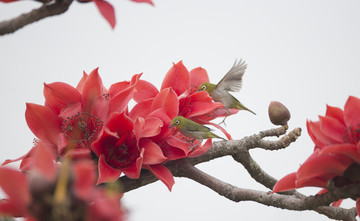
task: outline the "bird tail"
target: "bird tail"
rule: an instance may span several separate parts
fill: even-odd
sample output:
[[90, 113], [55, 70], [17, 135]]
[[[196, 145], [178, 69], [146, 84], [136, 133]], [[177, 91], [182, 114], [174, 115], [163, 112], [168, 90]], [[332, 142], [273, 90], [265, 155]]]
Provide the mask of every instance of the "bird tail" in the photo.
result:
[[218, 138], [226, 141], [226, 139], [215, 134], [211, 132], [210, 131], [211, 135], [211, 138]]
[[[238, 101], [234, 106], [236, 106], [234, 108], [241, 110], [245, 110], [250, 112], [255, 115], [257, 114], [243, 105]], [[230, 108], [232, 108], [231, 106]]]

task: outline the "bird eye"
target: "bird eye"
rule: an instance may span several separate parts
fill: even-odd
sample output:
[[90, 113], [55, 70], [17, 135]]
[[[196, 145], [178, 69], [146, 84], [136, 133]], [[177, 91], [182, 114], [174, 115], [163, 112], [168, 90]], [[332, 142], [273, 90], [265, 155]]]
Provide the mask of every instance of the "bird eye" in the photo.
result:
[[204, 84], [201, 88], [201, 90], [205, 90], [206, 88], [206, 86]]
[[177, 125], [181, 124], [179, 123], [181, 122], [177, 120], [175, 123]]

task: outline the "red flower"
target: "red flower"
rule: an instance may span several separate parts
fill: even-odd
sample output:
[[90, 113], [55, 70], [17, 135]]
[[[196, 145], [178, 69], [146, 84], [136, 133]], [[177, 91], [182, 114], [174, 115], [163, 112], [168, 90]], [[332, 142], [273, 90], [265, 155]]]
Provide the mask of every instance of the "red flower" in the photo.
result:
[[[326, 188], [329, 181], [334, 179], [339, 180], [348, 183], [360, 181], [356, 175], [358, 170], [356, 166], [360, 164], [360, 99], [352, 96], [350, 96], [345, 104], [344, 111], [336, 107], [327, 106], [326, 116], [319, 116], [319, 121], [315, 122], [309, 121], [307, 123], [308, 132], [315, 145], [314, 153], [301, 165], [297, 172], [289, 174], [277, 182], [273, 189], [273, 192], [280, 192], [307, 186], [312, 186]], [[355, 170], [356, 172], [350, 172]]]
[[[76, 88], [65, 83], [59, 82], [44, 85], [45, 106], [29, 103], [27, 105], [25, 116], [26, 120], [30, 129], [40, 141], [51, 147], [55, 153], [60, 155], [61, 157], [65, 154], [72, 154], [73, 159], [80, 158], [86, 158], [91, 159], [91, 143], [96, 140], [103, 127], [107, 122], [110, 115], [115, 112], [121, 112], [125, 110], [135, 91], [135, 87], [141, 74], [134, 75], [130, 82], [124, 81], [112, 85], [108, 91], [103, 85], [97, 69], [91, 72], [89, 76], [85, 73]], [[20, 168], [24, 170], [28, 169], [28, 161], [32, 156], [32, 149], [26, 155], [14, 160], [6, 160], [3, 165], [16, 161], [22, 160]]]
[[122, 112], [131, 98], [134, 92], [134, 86], [140, 75], [135, 75], [130, 83], [125, 81], [122, 87], [118, 87], [117, 90], [111, 90], [111, 96], [103, 85], [97, 68], [88, 75], [84, 74], [76, 89], [66, 83], [58, 82], [44, 85], [45, 106], [33, 104], [28, 104], [25, 115], [29, 127], [38, 138], [45, 141], [58, 149], [59, 154], [63, 156], [68, 150], [72, 150], [73, 154], [78, 155], [87, 155], [90, 159], [90, 148], [91, 144], [97, 137], [103, 126], [112, 112]]
[[97, 184], [104, 182], [113, 182], [120, 176], [122, 172], [130, 178], [138, 178], [140, 173], [144, 153], [144, 149], [140, 150], [137, 145], [137, 141], [134, 132], [134, 128], [132, 120], [125, 116], [123, 112], [120, 114], [114, 114], [102, 132], [100, 136], [92, 145], [92, 150], [99, 158], [98, 168], [99, 174]]
[[[7, 167], [0, 167], [0, 186], [9, 198], [0, 201], [0, 214], [3, 214], [16, 217], [24, 217], [28, 220], [53, 220], [54, 211], [59, 208], [59, 204], [55, 204], [58, 192], [66, 202], [62, 208], [67, 211], [61, 210], [61, 214], [69, 215], [63, 219], [71, 217], [79, 217], [75, 220], [122, 220], [124, 213], [121, 208], [120, 203], [121, 194], [104, 194], [104, 189], [99, 188], [95, 188], [96, 175], [93, 162], [88, 160], [81, 160], [76, 162], [70, 167], [65, 166], [65, 162], [59, 169], [55, 160], [56, 156], [49, 150], [47, 146], [40, 142], [35, 146], [31, 160], [31, 169], [27, 174]], [[111, 205], [111, 212], [105, 213], [98, 209], [105, 205]], [[59, 183], [65, 183], [65, 189], [58, 191]], [[62, 170], [71, 170], [63, 176]], [[68, 160], [68, 166], [70, 165]]]

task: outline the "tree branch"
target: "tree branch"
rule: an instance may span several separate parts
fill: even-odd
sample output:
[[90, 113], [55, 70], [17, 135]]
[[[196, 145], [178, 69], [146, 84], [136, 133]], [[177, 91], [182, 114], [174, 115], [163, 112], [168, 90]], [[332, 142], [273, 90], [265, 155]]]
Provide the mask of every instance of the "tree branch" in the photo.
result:
[[[252, 201], [274, 207], [292, 210], [313, 210], [332, 219], [345, 220], [354, 220], [357, 214], [355, 209], [345, 209], [336, 207], [328, 206], [332, 202], [345, 198], [355, 198], [360, 196], [360, 184], [334, 189], [322, 195], [311, 196], [307, 197], [294, 190], [283, 193], [275, 194], [254, 190], [240, 188], [224, 182], [213, 177], [195, 168], [194, 165], [225, 156], [232, 156], [235, 160], [243, 165], [254, 179], [268, 188], [272, 189], [277, 180], [265, 172], [250, 155], [249, 149], [260, 148], [268, 150], [276, 150], [284, 148], [288, 146], [300, 136], [301, 132], [301, 128], [296, 128], [287, 134], [285, 128], [282, 127], [268, 130], [237, 140], [215, 142], [208, 152], [198, 157], [171, 161], [164, 164], [172, 173], [175, 177], [186, 177], [206, 186], [223, 196], [236, 202], [245, 201]], [[159, 180], [150, 172], [143, 170], [139, 179], [133, 180], [124, 176], [120, 177], [118, 181], [122, 184], [124, 193]], [[278, 140], [272, 141], [263, 140], [263, 138], [273, 136], [280, 136], [285, 135]]]
[[56, 1], [50, 4], [43, 4], [40, 8], [36, 9], [33, 10], [27, 13], [22, 14], [12, 19], [0, 22], [0, 35], [4, 35], [7, 34], [12, 33], [25, 26], [32, 23], [40, 20], [44, 18], [52, 16], [61, 14], [67, 11], [73, 0], [56, 0]]
[[206, 186], [221, 195], [235, 202], [246, 201], [252, 201], [260, 203], [264, 205], [271, 206], [284, 209], [301, 211], [306, 210], [314, 210], [329, 217], [330, 218], [340, 220], [356, 220], [355, 218], [357, 214], [355, 209], [343, 209], [343, 208], [327, 206], [332, 202], [336, 201], [342, 198], [346, 198], [353, 194], [360, 196], [360, 185], [350, 185], [345, 188], [340, 188], [333, 192], [328, 192], [325, 194], [306, 197], [301, 199], [293, 195], [272, 194], [260, 191], [241, 188], [229, 184], [211, 176], [200, 170], [188, 163], [184, 163], [182, 166], [182, 171], [178, 174], [182, 177], [186, 177]]

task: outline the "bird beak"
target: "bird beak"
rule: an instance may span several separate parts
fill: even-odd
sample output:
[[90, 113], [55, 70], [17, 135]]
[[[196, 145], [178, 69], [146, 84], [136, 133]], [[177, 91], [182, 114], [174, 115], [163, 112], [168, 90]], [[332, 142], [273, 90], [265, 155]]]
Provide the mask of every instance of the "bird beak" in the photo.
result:
[[173, 124], [171, 125], [170, 125], [169, 129], [175, 125]]

